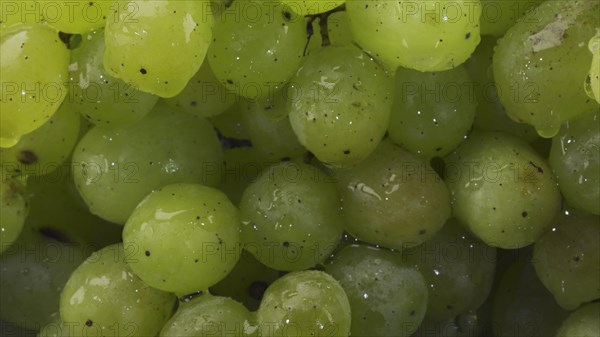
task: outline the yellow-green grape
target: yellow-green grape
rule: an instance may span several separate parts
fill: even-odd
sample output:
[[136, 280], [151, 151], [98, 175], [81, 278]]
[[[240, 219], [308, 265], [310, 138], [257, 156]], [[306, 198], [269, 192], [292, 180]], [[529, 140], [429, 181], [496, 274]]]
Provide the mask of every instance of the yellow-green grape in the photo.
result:
[[[178, 94], [184, 89], [188, 82], [199, 69], [205, 58], [206, 52], [212, 39], [213, 18], [210, 2], [205, 0], [189, 1], [118, 0], [112, 5], [105, 30], [105, 38], [104, 67], [109, 74], [126, 82], [133, 82], [139, 90], [149, 92], [162, 97], [172, 97]], [[148, 55], [152, 57], [139, 57]]]
[[146, 283], [155, 288], [175, 293], [180, 296], [206, 290], [221, 280], [233, 269], [239, 258], [241, 248], [238, 210], [223, 193], [216, 189], [198, 184], [173, 184], [161, 188], [150, 194], [138, 205], [125, 225], [123, 232], [123, 240], [125, 247], [133, 247], [130, 265], [132, 270]]
[[546, 1], [508, 30], [495, 49], [493, 61], [493, 76], [497, 86], [499, 98], [509, 116], [516, 121], [534, 126], [540, 136], [550, 138], [557, 134], [561, 125], [589, 111], [597, 108], [597, 102], [587, 96], [584, 89], [584, 80], [588, 73], [592, 58], [587, 48], [583, 48], [594, 35], [600, 19], [600, 2], [585, 0], [573, 1]]
[[550, 152], [549, 162], [558, 180], [561, 192], [569, 206], [600, 216], [600, 112], [596, 111], [565, 124], [558, 135], [552, 139], [552, 146]]
[[290, 111], [289, 116], [292, 127], [300, 143], [309, 150], [322, 162], [333, 167], [355, 164], [365, 159], [377, 146], [384, 135], [388, 125], [392, 100], [393, 82], [374, 60], [353, 44], [339, 47], [330, 46], [311, 53], [291, 81], [288, 103]]
[[481, 0], [482, 12], [480, 26], [482, 36], [483, 35], [490, 35], [496, 37], [500, 37], [504, 35], [509, 28], [516, 24], [517, 20], [521, 19], [523, 21], [531, 20], [530, 15], [535, 12], [537, 6], [545, 0], [502, 0], [498, 1], [492, 0]]
[[243, 193], [247, 186], [258, 178], [264, 170], [268, 168], [274, 162], [270, 160], [264, 159], [262, 154], [253, 147], [235, 147], [224, 150], [223, 169], [222, 179], [218, 186], [220, 190], [224, 192], [235, 205], [239, 204]]
[[[39, 0], [18, 0], [12, 1], [2, 0], [0, 8], [0, 35], [2, 35], [9, 27], [23, 23], [34, 24], [45, 24], [44, 12], [46, 9], [40, 6]], [[55, 10], [55, 4], [50, 3], [49, 13], [54, 18], [58, 17], [59, 12]]]
[[418, 246], [402, 252], [403, 261], [410, 265], [414, 265], [423, 275], [428, 285], [429, 294], [426, 317], [433, 321], [443, 321], [457, 316], [470, 310], [475, 310], [481, 306], [489, 294], [492, 287], [496, 265], [496, 249], [488, 246], [477, 239], [463, 229], [462, 225], [454, 219], [450, 219], [434, 237]]
[[233, 299], [225, 297], [207, 295], [203, 295], [187, 303], [182, 304], [173, 317], [165, 324], [160, 333], [159, 337], [182, 337], [205, 336], [225, 337], [228, 336], [241, 336], [248, 337], [257, 336], [258, 328], [254, 320], [254, 316], [240, 303]]
[[265, 337], [282, 336], [349, 336], [351, 325], [351, 310], [348, 298], [344, 290], [334, 278], [322, 271], [300, 271], [287, 274], [274, 282], [266, 291], [257, 314], [260, 335]]
[[220, 134], [226, 137], [240, 140], [249, 139], [249, 134], [247, 128], [244, 123], [242, 117], [243, 110], [240, 106], [240, 104], [235, 104], [224, 112], [218, 115], [210, 117], [208, 120], [213, 124], [215, 128], [219, 130]]
[[[43, 175], [50, 174], [58, 169], [64, 169], [64, 163], [70, 155], [78, 140], [80, 125], [80, 116], [70, 105], [63, 103], [52, 117], [44, 124], [39, 128], [21, 137], [18, 143], [9, 148], [0, 148], [0, 163], [5, 174], [14, 174], [26, 176], [31, 175]], [[65, 172], [60, 172], [56, 174], [62, 174]]]
[[0, 100], [0, 147], [4, 148], [14, 146], [22, 136], [42, 126], [57, 110], [67, 94], [67, 90], [64, 85], [67, 78], [67, 72], [69, 61], [69, 51], [59, 38], [58, 33], [49, 27], [39, 24], [18, 24], [3, 31], [0, 40], [0, 72], [2, 76], [2, 96]]
[[326, 12], [330, 11], [343, 4], [347, 0], [282, 0], [282, 2], [288, 6], [296, 13], [300, 15], [312, 15]]
[[104, 69], [103, 60], [105, 33], [101, 30], [84, 34], [80, 45], [71, 52], [71, 57], [69, 91], [68, 97], [65, 104], [69, 105], [92, 123], [108, 128], [115, 128], [136, 123], [149, 113], [158, 100], [157, 96], [138, 90], [137, 85], [131, 82], [127, 83], [120, 79], [113, 77]]
[[595, 98], [595, 100], [600, 104], [600, 31], [588, 42], [588, 47], [593, 56], [591, 66], [588, 77], [585, 83], [585, 88], [587, 93], [589, 97]]
[[390, 139], [397, 144], [416, 155], [429, 159], [435, 156], [445, 156], [458, 146], [460, 142], [464, 140], [472, 125], [476, 111], [477, 103], [470, 86], [473, 82], [463, 65], [456, 68], [440, 72], [433, 72], [425, 73], [399, 67], [396, 73], [394, 97], [388, 132]]
[[526, 246], [537, 240], [550, 225], [561, 207], [561, 197], [554, 176], [544, 159], [520, 139], [512, 135], [498, 132], [475, 132], [450, 155], [445, 158], [445, 180], [452, 194], [453, 215], [473, 233], [488, 245], [501, 248], [512, 249]]
[[440, 71], [453, 68], [463, 63], [475, 49], [480, 40], [480, 31], [479, 24], [481, 12], [480, 0], [437, 0], [398, 2], [383, 0], [346, 0], [346, 8], [350, 21], [350, 26], [355, 42], [371, 55], [393, 70], [400, 66], [421, 71]]
[[600, 218], [595, 215], [566, 211], [558, 218], [555, 226], [534, 243], [533, 263], [538, 276], [542, 282], [553, 295], [560, 306], [568, 310], [574, 310], [583, 303], [600, 298], [600, 289], [597, 284], [600, 277], [600, 248], [598, 244], [600, 240]]
[[75, 148], [73, 156], [73, 176], [78, 190], [93, 214], [117, 224], [124, 224], [136, 205], [151, 191], [167, 184], [181, 182], [196, 182], [212, 186], [217, 185], [221, 178], [222, 152], [212, 124], [203, 119], [172, 110], [159, 103], [146, 117], [136, 124], [127, 127], [112, 129], [96, 127], [89, 131]]
[[555, 336], [560, 324], [569, 313], [557, 305], [551, 293], [545, 288], [538, 278], [533, 267], [530, 254], [521, 256], [507, 268], [498, 280], [497, 286], [494, 293], [491, 297], [493, 302], [492, 317], [492, 323], [494, 327], [494, 336], [501, 337], [542, 337]]
[[19, 179], [3, 178], [0, 182], [0, 253], [3, 252], [17, 240], [22, 230], [29, 211], [29, 198], [24, 186]]
[[439, 231], [450, 216], [451, 211], [450, 198], [446, 185], [430, 165], [385, 139], [370, 157], [353, 168], [337, 171], [335, 176], [342, 201], [346, 230], [359, 240], [386, 247], [400, 249], [416, 246], [431, 238]]
[[330, 274], [339, 281], [349, 300], [352, 315], [351, 322], [351, 336], [410, 336], [418, 327], [423, 319], [427, 306], [428, 291], [426, 281], [418, 270], [399, 263], [400, 258], [394, 253], [384, 250], [363, 245], [350, 245], [335, 254], [334, 258], [325, 267], [326, 272]]
[[477, 104], [475, 119], [473, 125], [475, 129], [491, 131], [499, 131], [514, 134], [530, 143], [539, 138], [534, 128], [530, 125], [516, 122], [506, 115], [505, 110], [498, 97], [496, 83], [495, 85], [493, 78], [492, 64], [494, 49], [497, 39], [489, 36], [482, 36], [482, 40], [473, 54], [464, 64], [472, 79], [472, 88]]
[[301, 160], [307, 151], [299, 142], [292, 128], [289, 118], [281, 112], [282, 116], [275, 120], [266, 114], [273, 113], [273, 110], [284, 110], [287, 115], [288, 105], [286, 99], [281, 92], [276, 92], [273, 100], [262, 100], [255, 102], [245, 101], [242, 105], [243, 109], [242, 116], [244, 123], [247, 128], [249, 136], [252, 146], [262, 154], [264, 158], [273, 161], [287, 160], [292, 159]]
[[108, 336], [112, 333], [118, 336], [138, 336], [143, 337], [156, 335], [172, 314], [175, 299], [173, 295], [153, 288], [145, 283], [131, 271], [130, 265], [135, 264], [133, 253], [137, 247], [120, 244], [115, 244], [106, 247], [96, 252], [86, 259], [70, 276], [60, 296], [60, 316], [63, 321], [74, 325], [75, 336]]
[[594, 303], [586, 304], [574, 312], [566, 319], [562, 323], [557, 333], [557, 337], [594, 337], [600, 335], [600, 305], [599, 301]]
[[19, 239], [0, 256], [1, 265], [0, 275], [0, 319], [4, 322], [10, 322], [23, 327], [37, 329], [53, 320], [59, 308], [59, 301], [62, 290], [71, 274], [90, 253], [86, 246], [54, 240], [33, 230], [26, 225]]
[[251, 1], [234, 1], [216, 20], [214, 31], [214, 38], [207, 54], [207, 58], [216, 77], [227, 89], [236, 93], [241, 96], [256, 99], [268, 97], [294, 74], [301, 62], [306, 38], [306, 30], [304, 18], [296, 14], [285, 4], [275, 2]]
[[230, 273], [222, 280], [210, 288], [210, 293], [214, 295], [230, 297], [243, 304], [250, 310], [254, 311], [258, 309], [264, 293], [270, 284], [280, 277], [280, 272], [270, 268], [259, 262], [256, 258], [246, 251], [242, 251], [240, 259]]
[[206, 118], [220, 114], [227, 110], [240, 100], [236, 93], [228, 91], [225, 88], [215, 77], [206, 59], [198, 71], [190, 80], [184, 90], [177, 95], [171, 98], [163, 99], [166, 104], [179, 111], [189, 113], [195, 116]]
[[114, 5], [115, 0], [98, 0], [92, 1], [86, 0], [64, 1], [42, 0], [34, 0], [39, 2], [39, 8], [44, 16], [44, 18], [48, 25], [61, 32], [73, 34], [83, 34], [90, 31], [104, 27], [107, 20], [113, 20], [112, 10]]
[[260, 262], [273, 269], [287, 271], [308, 269], [324, 261], [336, 247], [341, 237], [343, 229], [343, 220], [340, 213], [340, 201], [332, 179], [317, 168], [298, 162], [291, 161], [277, 164], [267, 168], [259, 178], [248, 186], [243, 195], [240, 204], [242, 220], [242, 238], [245, 249], [253, 254]]

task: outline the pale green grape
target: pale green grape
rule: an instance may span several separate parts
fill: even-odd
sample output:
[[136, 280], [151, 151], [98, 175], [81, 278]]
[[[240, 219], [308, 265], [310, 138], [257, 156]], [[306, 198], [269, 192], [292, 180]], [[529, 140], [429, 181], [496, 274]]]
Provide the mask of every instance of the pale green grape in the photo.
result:
[[56, 111], [66, 96], [67, 91], [63, 83], [67, 78], [67, 72], [69, 61], [69, 52], [65, 46], [60, 40], [57, 32], [46, 26], [39, 24], [19, 24], [3, 30], [0, 42], [0, 72], [2, 76], [2, 97], [0, 97], [0, 147], [10, 147], [15, 145], [22, 136], [42, 126]]
[[108, 18], [113, 19], [111, 10], [114, 5], [115, 0], [98, 0], [94, 1], [86, 0], [65, 1], [43, 0], [38, 0], [41, 12], [45, 14], [44, 18], [48, 25], [61, 32], [75, 34], [83, 34], [96, 29], [103, 28]]
[[423, 319], [427, 306], [428, 291], [426, 282], [421, 273], [413, 268], [405, 266], [399, 263], [399, 256], [388, 251], [361, 245], [349, 245], [334, 255], [334, 259], [325, 266], [326, 271], [339, 281], [349, 299], [352, 316], [351, 336], [409, 336], [416, 330]]
[[402, 249], [418, 245], [434, 236], [450, 216], [450, 196], [447, 188], [442, 180], [429, 164], [415, 157], [401, 148], [385, 140], [371, 156], [361, 163], [350, 169], [337, 171], [335, 176], [342, 201], [346, 230], [352, 235], [360, 240], [390, 248]]
[[154, 289], [145, 283], [132, 272], [130, 266], [135, 264], [133, 253], [136, 247], [114, 244], [97, 251], [84, 261], [70, 276], [60, 296], [60, 316], [63, 321], [74, 325], [75, 336], [108, 336], [112, 333], [118, 336], [155, 336], [171, 315], [176, 298], [171, 294]]
[[94, 124], [109, 128], [114, 128], [134, 124], [146, 116], [158, 100], [157, 96], [137, 90], [137, 85], [131, 82], [127, 83], [108, 74], [103, 65], [104, 42], [105, 36], [104, 31], [100, 30], [84, 34], [80, 45], [71, 52], [70, 80], [69, 85], [70, 90], [66, 103]]
[[343, 229], [343, 222], [340, 212], [340, 202], [332, 179], [315, 167], [292, 161], [277, 164], [266, 169], [260, 177], [248, 186], [243, 195], [240, 204], [242, 220], [242, 239], [246, 250], [250, 252], [262, 263], [271, 268], [278, 270], [302, 270], [313, 267], [324, 260], [335, 248], [341, 237]]
[[7, 248], [15, 242], [19, 236], [22, 230], [29, 211], [29, 198], [24, 186], [19, 179], [3, 179], [0, 182], [0, 253], [4, 252]]
[[0, 35], [3, 35], [7, 28], [22, 23], [37, 24], [46, 22], [43, 15], [44, 11], [39, 5], [39, 1], [35, 0], [20, 0], [12, 1], [2, 0], [0, 7]]
[[340, 284], [332, 276], [320, 271], [300, 271], [287, 274], [274, 282], [266, 291], [257, 314], [257, 318], [260, 329], [259, 334], [264, 337], [277, 336], [288, 336], [292, 337], [309, 336], [349, 336], [351, 325], [351, 310], [348, 298]]
[[249, 184], [257, 179], [264, 170], [274, 162], [263, 158], [261, 153], [257, 151], [254, 147], [235, 147], [235, 148], [224, 149], [223, 172], [221, 181], [218, 188], [223, 191], [234, 204], [238, 205], [244, 191]]
[[221, 114], [232, 106], [241, 99], [233, 92], [227, 91], [223, 85], [216, 79], [209, 65], [207, 60], [205, 60], [199, 70], [190, 80], [184, 90], [177, 95], [171, 98], [163, 99], [167, 104], [176, 110], [192, 114], [192, 115], [205, 118]]
[[249, 134], [247, 128], [244, 124], [242, 117], [242, 113], [243, 111], [239, 104], [235, 104], [224, 112], [218, 115], [210, 117], [209, 121], [219, 130], [220, 134], [226, 137], [240, 140], [249, 139]]
[[123, 240], [125, 247], [134, 247], [131, 257], [131, 269], [146, 283], [155, 288], [175, 293], [180, 296], [207, 289], [222, 279], [232, 270], [239, 258], [241, 248], [238, 210], [223, 193], [216, 189], [198, 184], [174, 184], [163, 187], [148, 195], [136, 208], [125, 225], [123, 232]]
[[303, 51], [306, 40], [306, 29], [303, 17], [296, 14], [287, 6], [281, 3], [249, 0], [250, 1], [235, 1], [215, 19], [214, 38], [208, 50], [207, 57], [216, 78], [229, 90], [241, 96], [257, 99], [264, 98], [273, 93], [276, 88], [288, 80], [296, 71], [302, 60]]
[[300, 143], [313, 153], [321, 161], [332, 166], [355, 164], [365, 159], [377, 146], [383, 137], [389, 121], [393, 82], [374, 60], [352, 44], [338, 47], [330, 46], [311, 53], [291, 81], [289, 104], [290, 109], [289, 116], [292, 127]]
[[480, 40], [479, 24], [481, 12], [480, 0], [435, 0], [399, 2], [383, 0], [346, 0], [346, 8], [350, 21], [350, 26], [355, 42], [371, 55], [393, 70], [400, 66], [421, 71], [441, 71], [456, 67], [464, 62], [475, 49]]
[[183, 182], [196, 182], [214, 186], [221, 180], [222, 151], [212, 125], [205, 120], [183, 113], [173, 111], [163, 105], [159, 104], [143, 119], [135, 125], [110, 130], [98, 127], [89, 131], [75, 148], [73, 158], [73, 173], [76, 186], [92, 213], [114, 223], [124, 224], [136, 205], [152, 190], [170, 183]]
[[558, 218], [555, 226], [536, 241], [534, 246], [533, 263], [538, 276], [542, 282], [553, 295], [560, 306], [568, 310], [574, 310], [583, 303], [600, 298], [600, 289], [597, 284], [600, 277], [600, 248], [598, 244], [600, 240], [600, 220], [598, 216], [566, 211]]
[[557, 305], [551, 293], [545, 288], [538, 278], [531, 262], [531, 254], [521, 256], [507, 268], [498, 280], [498, 284], [492, 297], [493, 303], [493, 317], [492, 317], [494, 336], [501, 337], [542, 337], [555, 336], [560, 323], [569, 313]]
[[258, 329], [250, 312], [240, 303], [230, 298], [204, 295], [187, 303], [182, 304], [175, 314], [165, 325], [160, 333], [160, 337], [184, 337], [207, 336], [244, 336], [246, 337], [255, 336]]
[[256, 258], [246, 251], [242, 251], [240, 259], [230, 273], [222, 280], [210, 288], [210, 293], [214, 295], [230, 297], [243, 304], [250, 310], [254, 311], [258, 309], [264, 293], [268, 286], [280, 276], [280, 272], [270, 268], [259, 262]]
[[516, 24], [517, 20], [528, 21], [538, 5], [545, 0], [502, 0], [498, 1], [494, 0], [481, 0], [482, 13], [481, 18], [481, 35], [491, 35], [497, 37], [504, 35], [509, 28]]
[[23, 327], [37, 329], [53, 320], [59, 307], [59, 301], [61, 292], [70, 275], [87, 256], [90, 252], [86, 246], [62, 242], [49, 238], [26, 226], [17, 241], [0, 255], [0, 299], [0, 317], [3, 321], [10, 322]]
[[454, 219], [450, 219], [434, 237], [418, 246], [402, 252], [403, 259], [407, 264], [412, 265], [422, 273], [428, 285], [429, 293], [426, 317], [433, 321], [441, 321], [450, 319], [470, 310], [475, 310], [482, 305], [490, 292], [494, 278], [496, 255], [496, 249], [486, 245], [465, 231], [460, 223]]
[[18, 143], [9, 148], [0, 148], [0, 163], [3, 168], [3, 172], [10, 174], [16, 174], [25, 176], [30, 175], [46, 175], [60, 168], [70, 155], [78, 140], [80, 125], [80, 115], [65, 103], [63, 103], [52, 117], [44, 124], [39, 128], [21, 137]]
[[413, 153], [428, 159], [437, 156], [444, 156], [451, 152], [463, 140], [470, 129], [474, 119], [477, 103], [470, 86], [473, 82], [463, 66], [459, 66], [451, 70], [425, 73], [399, 67], [396, 73], [394, 97], [388, 132], [390, 139], [397, 144]]
[[591, 65], [588, 76], [589, 80], [585, 84], [585, 88], [587, 93], [589, 97], [594, 97], [599, 104], [600, 102], [600, 31], [588, 42], [588, 47], [593, 56]]
[[573, 313], [563, 322], [558, 331], [557, 337], [592, 337], [600, 335], [600, 303], [596, 302], [595, 303], [587, 304], [583, 306]]
[[564, 125], [559, 133], [552, 141], [549, 162], [558, 180], [560, 189], [566, 201], [571, 206], [600, 216], [600, 111], [586, 115]]
[[475, 132], [450, 155], [445, 158], [445, 180], [452, 194], [453, 215], [479, 238], [490, 246], [511, 249], [523, 247], [533, 243], [549, 227], [560, 208], [561, 202], [560, 193], [553, 175], [545, 160], [540, 156], [523, 141], [513, 135], [497, 132]]
[[465, 67], [473, 80], [472, 87], [477, 103], [477, 111], [473, 125], [475, 129], [491, 131], [500, 131], [514, 134], [530, 143], [539, 138], [534, 128], [530, 125], [516, 122], [507, 116], [504, 108], [500, 102], [498, 97], [496, 85], [493, 80], [492, 64], [494, 49], [497, 41], [494, 37], [483, 36], [481, 42], [473, 54], [464, 64]]
[[[249, 137], [253, 147], [257, 149], [267, 160], [278, 161], [284, 159], [296, 159], [300, 160], [306, 154], [306, 150], [299, 142], [286, 115], [288, 110], [288, 102], [282, 93], [276, 92], [274, 98], [270, 100], [262, 100], [255, 102], [246, 101], [242, 106], [244, 109], [242, 116], [245, 125], [248, 131]], [[274, 113], [274, 110], [285, 110], [274, 115], [284, 115], [277, 119], [273, 119], [267, 114]]]
[[347, 0], [282, 0], [281, 2], [285, 4], [291, 8], [294, 12], [300, 15], [312, 15], [326, 12], [332, 10], [337, 7], [344, 3]]
[[[106, 45], [103, 63], [107, 73], [126, 82], [134, 82], [139, 90], [149, 92], [162, 97], [173, 97], [181, 92], [202, 64], [212, 37], [213, 18], [210, 2], [205, 0], [191, 1], [118, 0], [112, 5], [105, 30]], [[142, 57], [149, 54], [152, 57]]]
[[588, 73], [592, 58], [588, 50], [579, 46], [586, 45], [596, 32], [600, 18], [600, 3], [596, 1], [582, 0], [573, 1], [546, 1], [535, 9], [528, 17], [511, 27], [495, 48], [493, 63], [493, 75], [497, 85], [499, 98], [509, 116], [516, 121], [533, 125], [540, 136], [548, 138], [555, 136], [562, 124], [596, 108], [598, 104], [586, 95], [583, 81]]

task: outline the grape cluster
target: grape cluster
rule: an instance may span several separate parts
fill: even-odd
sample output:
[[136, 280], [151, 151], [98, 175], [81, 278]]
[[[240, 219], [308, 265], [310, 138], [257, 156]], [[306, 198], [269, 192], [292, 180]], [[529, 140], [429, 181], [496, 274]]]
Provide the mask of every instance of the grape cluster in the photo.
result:
[[599, 0], [397, 0], [96, 0], [92, 1], [0, 0], [0, 336], [116, 336], [233, 336], [246, 337], [329, 336], [596, 337], [600, 335], [600, 6]]

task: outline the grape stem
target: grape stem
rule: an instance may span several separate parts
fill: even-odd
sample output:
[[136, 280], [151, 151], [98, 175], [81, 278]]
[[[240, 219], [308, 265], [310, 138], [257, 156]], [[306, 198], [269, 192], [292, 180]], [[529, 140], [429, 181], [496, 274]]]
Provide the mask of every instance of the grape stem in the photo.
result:
[[342, 11], [346, 11], [345, 4], [340, 5], [326, 12], [312, 15], [306, 15], [307, 24], [306, 28], [307, 32], [307, 41], [304, 49], [303, 56], [305, 56], [311, 38], [314, 34], [313, 23], [317, 19], [319, 20], [320, 34], [321, 34], [322, 42], [321, 47], [330, 46], [330, 41], [328, 33], [328, 18], [331, 14]]

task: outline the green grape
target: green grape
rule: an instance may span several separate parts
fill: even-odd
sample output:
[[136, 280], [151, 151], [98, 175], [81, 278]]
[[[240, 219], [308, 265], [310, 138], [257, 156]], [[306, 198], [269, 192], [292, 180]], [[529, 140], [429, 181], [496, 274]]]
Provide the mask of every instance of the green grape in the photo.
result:
[[343, 220], [340, 213], [340, 201], [332, 180], [317, 168], [298, 162], [283, 162], [266, 169], [258, 179], [250, 184], [244, 192], [240, 205], [242, 221], [242, 238], [245, 249], [253, 254], [260, 262], [273, 269], [287, 271], [308, 269], [323, 261], [335, 248], [341, 237], [343, 229]]
[[591, 65], [588, 76], [585, 83], [585, 89], [588, 96], [594, 98], [600, 104], [600, 31], [588, 42], [588, 47], [593, 56]]
[[526, 20], [522, 20], [510, 28], [504, 37], [500, 39], [494, 53], [493, 66], [493, 75], [497, 85], [499, 98], [509, 116], [516, 121], [533, 125], [540, 136], [547, 138], [555, 136], [562, 124], [596, 108], [597, 104], [586, 95], [583, 80], [587, 74], [592, 57], [587, 48], [582, 48], [594, 35], [600, 19], [600, 2], [585, 0], [574, 1], [546, 1], [528, 15]]
[[340, 284], [332, 277], [322, 271], [300, 271], [287, 274], [280, 278], [270, 285], [265, 294], [257, 313], [257, 318], [260, 329], [259, 334], [264, 337], [277, 336], [349, 336], [351, 325], [351, 310], [349, 300]]
[[264, 293], [268, 286], [280, 277], [280, 272], [270, 268], [259, 262], [256, 258], [246, 251], [242, 251], [240, 259], [230, 273], [222, 280], [209, 289], [211, 294], [221, 296], [226, 296], [242, 303], [250, 310], [254, 311], [258, 309]]
[[164, 337], [184, 337], [207, 336], [243, 336], [245, 337], [256, 336], [257, 327], [250, 312], [240, 303], [230, 298], [204, 295], [200, 297], [182, 305], [171, 319], [164, 326], [159, 336]]
[[67, 91], [63, 83], [67, 78], [67, 70], [69, 62], [69, 52], [54, 30], [41, 24], [19, 24], [2, 31], [0, 43], [0, 51], [1, 55], [0, 70], [2, 77], [2, 96], [0, 100], [0, 147], [4, 148], [14, 146], [24, 134], [31, 132], [40, 127], [54, 114], [66, 96]]
[[73, 160], [74, 179], [78, 190], [93, 214], [115, 223], [124, 224], [136, 205], [152, 190], [170, 183], [183, 182], [196, 182], [214, 186], [221, 180], [222, 151], [212, 125], [203, 119], [171, 110], [163, 105], [159, 104], [148, 115], [135, 125], [111, 130], [97, 127], [89, 131], [79, 143], [74, 151]]
[[592, 337], [600, 335], [600, 305], [599, 301], [594, 303], [586, 304], [571, 314], [562, 324], [557, 333], [557, 337]]
[[247, 128], [244, 124], [242, 117], [242, 113], [243, 111], [239, 104], [234, 104], [233, 106], [224, 112], [218, 115], [210, 117], [209, 121], [219, 130], [220, 134], [226, 137], [240, 140], [249, 139], [249, 134]]
[[580, 214], [566, 211], [558, 218], [555, 226], [535, 242], [533, 256], [533, 263], [540, 280], [553, 295], [559, 305], [568, 310], [574, 310], [583, 303], [600, 298], [600, 289], [597, 284], [600, 277], [600, 248], [598, 244], [600, 240], [600, 219], [597, 215]]
[[326, 271], [339, 281], [349, 299], [352, 316], [351, 336], [410, 336], [418, 327], [423, 319], [427, 306], [428, 292], [426, 282], [420, 272], [413, 268], [407, 267], [399, 263], [399, 259], [394, 253], [384, 250], [362, 245], [349, 245], [334, 255], [334, 259], [325, 266]]
[[3, 35], [7, 28], [21, 23], [36, 24], [42, 24], [46, 22], [43, 16], [43, 11], [39, 5], [39, 1], [25, 0], [8, 1], [2, 0], [0, 7], [0, 35]]
[[581, 117], [564, 125], [558, 135], [552, 139], [552, 146], [550, 152], [549, 162], [558, 180], [560, 189], [566, 201], [571, 206], [600, 216], [600, 112], [595, 112]]
[[498, 132], [475, 132], [451, 154], [445, 158], [445, 180], [452, 194], [453, 215], [480, 239], [490, 246], [511, 249], [527, 246], [539, 238], [550, 225], [560, 208], [561, 197], [553, 175], [545, 160], [518, 137]]
[[306, 150], [298, 141], [291, 126], [289, 118], [284, 115], [278, 119], [272, 119], [267, 114], [271, 113], [275, 110], [284, 110], [287, 115], [288, 103], [283, 95], [276, 93], [273, 100], [263, 100], [256, 102], [247, 101], [242, 105], [243, 109], [242, 117], [244, 124], [247, 128], [250, 140], [254, 148], [260, 152], [267, 160], [278, 161], [284, 159], [300, 159], [306, 154]]
[[542, 337], [555, 336], [560, 323], [569, 313], [557, 305], [551, 293], [545, 289], [536, 274], [530, 259], [531, 254], [521, 256], [507, 268], [498, 280], [498, 284], [492, 297], [493, 303], [492, 316], [494, 336], [501, 337]]
[[0, 164], [2, 165], [4, 173], [21, 175], [25, 176], [30, 175], [46, 175], [60, 168], [70, 155], [78, 140], [80, 125], [80, 115], [64, 102], [52, 117], [44, 124], [39, 128], [21, 137], [18, 143], [9, 148], [0, 148]]
[[326, 12], [330, 11], [343, 4], [347, 0], [282, 0], [281, 2], [285, 4], [291, 8], [294, 12], [300, 15], [312, 15]]
[[26, 225], [22, 233], [17, 241], [0, 255], [0, 299], [0, 317], [2, 321], [10, 322], [23, 327], [36, 330], [53, 320], [59, 307], [60, 294], [70, 275], [87, 256], [90, 252], [86, 246], [58, 241], [41, 234]]
[[[247, 117], [246, 120], [262, 117], [261, 119], [267, 119], [273, 121], [278, 121], [288, 116], [289, 112], [289, 108], [288, 103], [290, 94], [288, 85], [270, 94], [268, 97], [260, 99], [242, 99], [240, 105], [243, 112], [242, 116]], [[253, 126], [248, 126], [250, 132], [252, 127]]]
[[0, 253], [3, 252], [17, 240], [23, 228], [24, 224], [29, 212], [29, 198], [24, 186], [19, 179], [6, 179], [2, 178], [0, 182]]
[[272, 94], [277, 87], [287, 81], [294, 73], [300, 65], [306, 40], [306, 32], [304, 19], [282, 3], [250, 0], [246, 1], [235, 1], [216, 19], [213, 41], [208, 50], [207, 58], [216, 78], [229, 90], [241, 96], [256, 99], [265, 98]]
[[450, 0], [394, 2], [383, 0], [346, 0], [346, 8], [350, 21], [350, 27], [355, 41], [372, 56], [381, 61], [393, 71], [399, 66], [422, 71], [440, 71], [453, 68], [463, 63], [475, 49], [480, 40], [479, 24], [481, 12], [480, 0]]
[[496, 255], [496, 250], [484, 244], [464, 230], [456, 220], [450, 219], [434, 237], [418, 246], [402, 252], [403, 259], [407, 264], [412, 265], [422, 273], [428, 285], [429, 293], [426, 317], [433, 321], [441, 321], [453, 318], [470, 310], [475, 310], [482, 305], [490, 292], [494, 278]]
[[74, 325], [75, 336], [101, 336], [113, 334], [120, 336], [155, 336], [171, 315], [176, 298], [171, 294], [157, 290], [146, 284], [132, 272], [130, 266], [135, 264], [131, 252], [135, 247], [114, 244], [106, 247], [94, 253], [79, 266], [70, 276], [60, 296], [60, 316], [63, 321]]
[[[183, 91], [188, 82], [199, 69], [204, 59], [212, 37], [213, 18], [209, 0], [192, 1], [118, 0], [111, 7], [105, 30], [105, 38], [106, 46], [103, 63], [108, 74], [121, 79], [126, 82], [133, 82], [139, 90], [149, 92], [162, 97], [173, 97]], [[152, 57], [140, 57], [140, 55], [152, 55]]]
[[249, 184], [257, 179], [260, 175], [272, 162], [262, 158], [262, 154], [253, 147], [236, 147], [224, 150], [223, 173], [221, 181], [219, 185], [219, 189], [224, 192], [233, 203], [238, 206], [244, 191]]
[[206, 118], [220, 114], [232, 107], [235, 103], [239, 101], [239, 97], [234, 93], [226, 90], [224, 86], [216, 79], [209, 65], [207, 60], [205, 60], [199, 70], [190, 80], [184, 90], [177, 95], [171, 98], [164, 99], [165, 103], [174, 109], [200, 117]]
[[496, 37], [500, 37], [505, 34], [509, 28], [516, 24], [517, 20], [527, 21], [530, 20], [530, 15], [535, 12], [535, 8], [545, 0], [502, 0], [498, 1], [494, 0], [481, 0], [482, 12], [480, 24], [482, 35], [490, 35]]
[[291, 81], [289, 104], [289, 116], [292, 127], [300, 143], [313, 153], [321, 161], [332, 166], [350, 165], [364, 160], [377, 146], [384, 135], [389, 121], [393, 83], [375, 61], [352, 44], [338, 47], [330, 46], [311, 53]]
[[516, 122], [506, 115], [505, 109], [500, 102], [498, 97], [496, 85], [493, 79], [492, 64], [494, 49], [497, 41], [494, 37], [483, 36], [481, 42], [473, 54], [464, 64], [473, 81], [475, 97], [478, 103], [473, 128], [481, 130], [506, 132], [517, 136], [528, 142], [532, 142], [539, 138], [534, 128], [530, 125]]
[[67, 103], [92, 123], [106, 127], [114, 128], [134, 124], [146, 116], [158, 100], [157, 96], [137, 90], [136, 85], [131, 82], [127, 83], [122, 80], [110, 76], [104, 68], [102, 56], [104, 52], [105, 36], [103, 31], [99, 30], [85, 34], [80, 45], [71, 52], [70, 81], [70, 90]]
[[92, 1], [86, 0], [66, 1], [58, 2], [51, 0], [35, 0], [40, 2], [39, 7], [44, 14], [46, 14], [45, 19], [48, 25], [61, 32], [73, 34], [83, 34], [93, 30], [103, 28], [108, 18], [112, 19], [111, 12], [114, 2], [113, 0], [100, 0]]
[[136, 208], [125, 225], [123, 232], [123, 242], [126, 247], [133, 246], [131, 269], [147, 284], [158, 289], [173, 292], [180, 296], [207, 289], [221, 280], [233, 269], [239, 258], [240, 249], [239, 218], [238, 210], [222, 192], [213, 188], [197, 184], [174, 184], [163, 187], [148, 195]]
[[396, 73], [396, 81], [394, 98], [388, 131], [389, 136], [392, 141], [413, 153], [428, 159], [437, 156], [444, 156], [451, 152], [465, 137], [471, 128], [474, 119], [477, 103], [468, 86], [473, 83], [468, 73], [462, 65], [450, 70], [439, 72], [424, 73], [399, 67]]
[[451, 210], [449, 193], [443, 181], [429, 165], [385, 139], [371, 156], [355, 167], [336, 172], [337, 184], [342, 201], [346, 230], [352, 235], [360, 240], [390, 248], [401, 249], [419, 245], [434, 236], [439, 231], [450, 216]]

